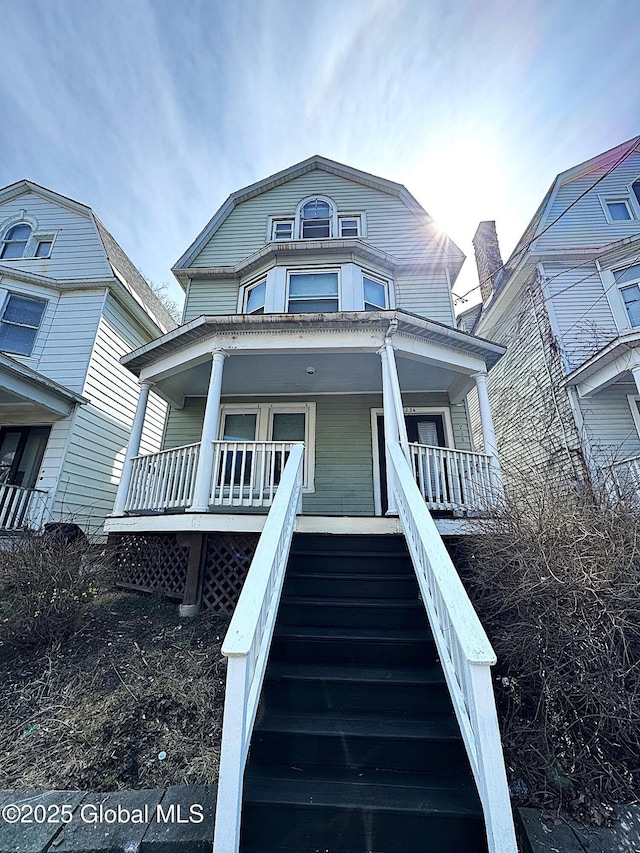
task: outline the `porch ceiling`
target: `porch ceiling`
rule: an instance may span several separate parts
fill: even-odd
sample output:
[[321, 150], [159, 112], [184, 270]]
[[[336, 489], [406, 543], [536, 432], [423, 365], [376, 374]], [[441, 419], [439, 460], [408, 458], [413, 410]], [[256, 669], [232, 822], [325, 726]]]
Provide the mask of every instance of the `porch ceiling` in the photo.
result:
[[[343, 393], [382, 393], [381, 356], [374, 352], [368, 353], [354, 353], [231, 354], [224, 362], [222, 396], [291, 395], [312, 396], [316, 394]], [[403, 392], [432, 391], [448, 391], [460, 375], [455, 370], [404, 357], [397, 353], [397, 363], [400, 385]], [[210, 373], [210, 363], [206, 361], [171, 379], [172, 387], [178, 386], [183, 396], [206, 396]], [[156, 387], [162, 394], [164, 384], [160, 381]]]

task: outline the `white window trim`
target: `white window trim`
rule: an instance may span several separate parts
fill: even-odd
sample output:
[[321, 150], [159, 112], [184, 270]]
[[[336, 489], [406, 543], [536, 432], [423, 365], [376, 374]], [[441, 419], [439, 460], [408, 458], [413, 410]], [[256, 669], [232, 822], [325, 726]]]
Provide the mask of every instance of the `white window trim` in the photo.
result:
[[229, 414], [241, 414], [256, 413], [256, 441], [271, 441], [271, 434], [274, 414], [283, 413], [305, 413], [305, 446], [303, 480], [303, 493], [314, 493], [316, 417], [316, 402], [298, 402], [276, 403], [267, 403], [222, 404], [220, 408], [219, 424], [217, 432], [218, 440], [222, 440], [222, 432], [225, 416]]
[[[39, 230], [38, 221], [33, 217], [28, 215], [25, 210], [21, 210], [19, 213], [5, 220], [0, 226], [0, 251], [4, 244], [6, 234], [14, 225], [25, 224], [31, 228], [31, 233], [26, 243], [25, 249], [21, 258], [5, 259], [0, 259], [0, 263], [9, 263], [13, 261], [40, 260], [44, 260], [51, 257], [58, 231], [43, 231]], [[48, 255], [36, 258], [35, 254], [37, 249], [38, 244], [43, 241], [51, 241], [52, 244]]]
[[[602, 269], [597, 261], [597, 263], [606, 296], [615, 322], [619, 332], [638, 330], [640, 327], [636, 326], [632, 326], [623, 297], [620, 291], [622, 288], [632, 286], [635, 282], [627, 282], [620, 286], [616, 281], [614, 273], [621, 271], [629, 266], [633, 266], [638, 264], [615, 265], [617, 266], [607, 269]], [[640, 288], [640, 274], [636, 283]]]
[[265, 283], [265, 305], [264, 312], [266, 313], [266, 304], [268, 285], [268, 280], [267, 276], [263, 275], [255, 279], [240, 287], [238, 294], [237, 312], [240, 314], [248, 314], [247, 309], [248, 300], [250, 291], [262, 283]]
[[292, 234], [291, 240], [295, 239], [295, 215], [284, 215], [269, 216], [267, 226], [266, 242], [285, 242], [285, 240], [277, 240], [275, 237], [275, 228], [277, 223], [282, 223], [286, 222], [291, 224]]
[[[599, 200], [608, 224], [615, 225], [636, 224], [638, 217], [638, 212], [632, 200], [631, 194], [623, 193], [612, 195], [599, 195]], [[611, 203], [623, 203], [626, 205], [630, 218], [626, 220], [617, 220], [612, 218], [608, 206]]]
[[29, 353], [22, 353], [12, 352], [8, 350], [0, 350], [13, 356], [27, 359], [31, 359], [36, 348], [46, 313], [48, 309], [49, 301], [45, 298], [29, 293], [24, 293], [19, 291], [0, 288], [0, 326], [4, 321], [4, 314], [8, 305], [9, 299], [12, 295], [42, 303], [43, 309], [40, 317], [40, 321], [37, 327], [13, 323], [7, 320], [7, 325], [16, 325], [35, 330], [33, 344]]
[[362, 310], [366, 311], [365, 305], [366, 301], [364, 293], [364, 278], [366, 277], [371, 279], [371, 280], [384, 286], [386, 297], [386, 304], [384, 308], [380, 308], [376, 310], [389, 310], [392, 306], [392, 289], [390, 280], [380, 275], [363, 268], [361, 268], [361, 273], [362, 279], [361, 283], [362, 301]]
[[[322, 195], [311, 195], [301, 200], [296, 207], [295, 218], [294, 239], [306, 240], [315, 239], [334, 239], [338, 233], [338, 220], [337, 207], [334, 201], [329, 197]], [[330, 209], [330, 232], [328, 238], [302, 238], [302, 210], [307, 203], [318, 200], [328, 204]]]
[[633, 419], [637, 432], [639, 439], [640, 437], [640, 412], [638, 408], [638, 403], [640, 403], [640, 396], [636, 394], [627, 395], [627, 401], [630, 408]]
[[[338, 223], [337, 236], [343, 239], [359, 239], [366, 236], [365, 227], [364, 228], [365, 222], [364, 213], [359, 212], [355, 213], [348, 213], [338, 212]], [[356, 220], [357, 222], [358, 233], [354, 236], [349, 236], [343, 237], [341, 233], [343, 220]]]
[[[306, 274], [319, 274], [336, 273], [338, 286], [338, 312], [344, 310], [343, 306], [342, 287], [342, 267], [337, 267], [315, 268], [286, 268], [286, 281], [285, 300], [284, 304], [285, 308], [285, 313], [289, 313], [289, 301], [290, 275]], [[313, 312], [311, 311], [307, 313], [326, 313], [324, 312]], [[325, 312], [329, 314], [334, 312]]]

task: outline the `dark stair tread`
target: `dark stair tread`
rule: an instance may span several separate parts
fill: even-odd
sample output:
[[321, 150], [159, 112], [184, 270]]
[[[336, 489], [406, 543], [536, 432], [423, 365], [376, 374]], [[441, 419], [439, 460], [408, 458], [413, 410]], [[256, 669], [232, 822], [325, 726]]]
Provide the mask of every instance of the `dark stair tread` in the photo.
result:
[[319, 714], [313, 711], [305, 712], [280, 709], [267, 711], [255, 728], [256, 734], [271, 733], [299, 734], [314, 736], [348, 736], [370, 738], [377, 740], [404, 740], [411, 739], [420, 741], [435, 740], [460, 741], [460, 731], [454, 718], [430, 714], [409, 717], [392, 712], [371, 712], [340, 710], [324, 710]]
[[444, 685], [445, 681], [440, 666], [430, 668], [386, 667], [343, 665], [304, 664], [275, 661], [267, 669], [266, 678], [308, 681], [329, 681], [363, 683], [437, 685]]
[[424, 608], [422, 602], [417, 599], [387, 599], [371, 598], [308, 596], [291, 595], [283, 595], [282, 604], [299, 606], [338, 607], [373, 608], [380, 610], [388, 609], [397, 610]]
[[343, 809], [373, 809], [380, 811], [428, 814], [476, 819], [482, 816], [480, 803], [474, 786], [465, 780], [456, 777], [448, 779], [420, 774], [367, 771], [360, 771], [341, 775], [345, 778], [332, 778], [329, 772], [317, 773], [315, 768], [308, 772], [285, 768], [270, 768], [248, 768], [244, 787], [246, 802], [276, 805], [280, 804]]
[[386, 574], [382, 573], [349, 572], [321, 571], [315, 570], [309, 571], [293, 568], [286, 575], [287, 580], [291, 578], [306, 580], [325, 580], [329, 583], [333, 583], [337, 580], [353, 581], [359, 583], [366, 583], [367, 581], [382, 582], [408, 582], [415, 579], [415, 572], [407, 572], [406, 578], [400, 574], [391, 572]]
[[276, 627], [275, 636], [284, 639], [319, 640], [343, 640], [347, 642], [355, 642], [378, 643], [382, 642], [395, 643], [418, 642], [434, 642], [429, 628], [397, 629], [384, 628], [380, 629], [314, 626], [297, 626], [281, 625]]
[[367, 558], [375, 560], [400, 559], [410, 562], [410, 556], [408, 552], [385, 551], [335, 550], [298, 549], [292, 548], [290, 553], [292, 557], [309, 556], [316, 558], [321, 558], [332, 559], [338, 557], [345, 558]]

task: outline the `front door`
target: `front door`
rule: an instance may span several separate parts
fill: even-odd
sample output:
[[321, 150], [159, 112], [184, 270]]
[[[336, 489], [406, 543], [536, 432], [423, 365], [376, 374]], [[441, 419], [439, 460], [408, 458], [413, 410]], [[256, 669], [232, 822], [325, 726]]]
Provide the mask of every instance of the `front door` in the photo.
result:
[[[405, 419], [408, 441], [414, 443], [431, 446], [446, 446], [443, 415], [426, 413], [424, 414], [405, 414]], [[381, 515], [385, 514], [388, 508], [386, 477], [386, 464], [384, 422], [383, 415], [379, 414], [377, 418], [378, 452], [378, 466], [380, 474], [379, 480], [380, 484], [380, 501]]]
[[0, 428], [0, 484], [19, 486], [25, 488], [34, 488], [51, 428], [47, 426], [40, 427], [6, 427]]

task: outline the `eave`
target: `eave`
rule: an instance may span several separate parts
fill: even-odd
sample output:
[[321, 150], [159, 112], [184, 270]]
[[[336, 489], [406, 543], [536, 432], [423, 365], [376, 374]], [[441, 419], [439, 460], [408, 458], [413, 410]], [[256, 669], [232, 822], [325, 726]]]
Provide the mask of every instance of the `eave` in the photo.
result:
[[617, 380], [619, 376], [626, 372], [640, 367], [640, 329], [635, 329], [618, 336], [592, 356], [579, 367], [572, 371], [563, 381], [563, 387], [575, 387], [581, 397], [590, 397]]

